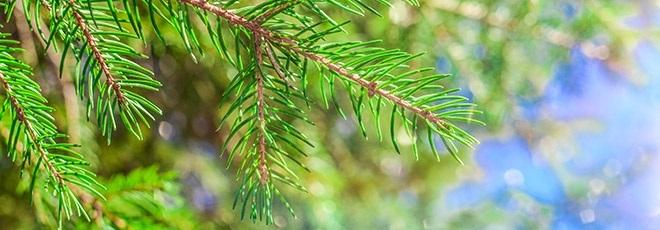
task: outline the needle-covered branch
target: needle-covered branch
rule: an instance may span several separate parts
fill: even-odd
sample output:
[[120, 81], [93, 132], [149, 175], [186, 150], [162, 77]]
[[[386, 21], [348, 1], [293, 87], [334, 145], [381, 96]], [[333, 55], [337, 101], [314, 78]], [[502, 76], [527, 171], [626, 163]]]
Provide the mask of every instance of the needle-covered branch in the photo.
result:
[[[88, 119], [94, 113], [101, 131], [110, 141], [113, 131], [117, 129], [118, 119], [122, 122], [124, 126], [138, 138], [142, 138], [141, 124], [149, 127], [154, 118], [154, 114], [161, 114], [161, 110], [153, 103], [145, 97], [134, 91], [157, 91], [161, 84], [153, 78], [153, 72], [137, 64], [133, 59], [140, 59], [146, 57], [127, 44], [122, 40], [135, 39], [140, 37], [139, 26], [136, 22], [134, 11], [118, 9], [112, 1], [79, 0], [23, 0], [27, 19], [34, 30], [39, 33], [48, 48], [60, 49], [64, 53], [60, 61], [60, 75], [65, 66], [68, 50], [74, 56], [78, 65], [75, 69], [74, 80], [76, 91], [81, 100], [86, 101]], [[45, 34], [40, 16], [42, 7], [47, 9], [50, 16], [47, 26], [51, 34]], [[137, 33], [130, 33], [126, 27], [133, 28]]]
[[[199, 54], [205, 53], [206, 41], [238, 71], [224, 91], [223, 99], [232, 99], [221, 118], [220, 130], [228, 130], [221, 152], [228, 157], [227, 167], [236, 159], [239, 163], [237, 177], [242, 183], [236, 196], [234, 207], [241, 210], [241, 216], [272, 223], [275, 196], [290, 210], [290, 206], [279, 190], [279, 184], [306, 191], [297, 181], [296, 167], [306, 169], [301, 160], [313, 145], [294, 123], [300, 121], [313, 125], [301, 107], [312, 108], [313, 98], [320, 96], [325, 106], [335, 105], [341, 115], [346, 117], [336, 96], [340, 90], [348, 97], [361, 133], [367, 137], [366, 111], [370, 111], [378, 139], [384, 138], [382, 121], [388, 120], [391, 141], [396, 151], [400, 152], [399, 142], [401, 130], [411, 136], [413, 153], [418, 156], [418, 135], [425, 133], [430, 148], [439, 159], [438, 149], [445, 149], [458, 159], [459, 144], [471, 147], [479, 142], [456, 123], [482, 123], [474, 118], [475, 105], [456, 93], [458, 89], [446, 88], [438, 83], [449, 76], [429, 68], [419, 68], [413, 61], [417, 56], [400, 50], [375, 47], [375, 41], [332, 41], [340, 37], [346, 23], [337, 23], [324, 9], [331, 7], [359, 15], [369, 12], [380, 15], [372, 3], [361, 0], [310, 1], [306, 0], [274, 0], [247, 7], [234, 0], [209, 1], [203, 0], [151, 0], [133, 1], [63, 0], [24, 0], [28, 19], [49, 47], [60, 48], [64, 52], [71, 50], [78, 64], [74, 78], [78, 94], [87, 104], [87, 114], [95, 114], [102, 133], [110, 138], [120, 119], [128, 130], [141, 137], [140, 125], [148, 125], [160, 111], [152, 102], [132, 90], [158, 90], [160, 83], [154, 80], [152, 72], [131, 60], [145, 57], [125, 43], [129, 39], [145, 39], [140, 18], [140, 9], [148, 10], [154, 34], [163, 41], [171, 37], [162, 33], [161, 26], [170, 26], [196, 62]], [[47, 24], [50, 35], [41, 30], [41, 8], [46, 8], [49, 13]], [[309, 95], [310, 80], [318, 82], [318, 95]], [[378, 0], [379, 5], [391, 5], [388, 0]], [[420, 5], [416, 0], [406, 0], [411, 5]], [[392, 112], [383, 112], [387, 106]]]
[[124, 97], [123, 93], [120, 89], [121, 86], [118, 84], [110, 71], [108, 64], [100, 50], [95, 38], [88, 27], [88, 26], [78, 10], [74, 9], [77, 7], [75, 0], [69, 0], [68, 2], [71, 8], [75, 8], [71, 11], [75, 19], [76, 24], [80, 30], [81, 30], [86, 42], [91, 50], [94, 58], [106, 79], [107, 84], [114, 92], [117, 98], [117, 100], [120, 106], [124, 104]]
[[40, 88], [37, 83], [29, 78], [32, 74], [31, 68], [12, 56], [18, 49], [6, 45], [16, 42], [6, 39], [7, 34], [0, 34], [0, 84], [5, 96], [0, 113], [3, 117], [2, 122], [11, 127], [8, 134], [7, 143], [9, 157], [14, 161], [19, 161], [21, 170], [29, 171], [30, 186], [29, 190], [30, 194], [36, 193], [35, 189], [42, 188], [42, 194], [48, 194], [46, 202], [54, 204], [56, 215], [61, 226], [63, 218], [70, 218], [74, 215], [89, 217], [78, 198], [84, 194], [91, 194], [103, 198], [98, 189], [104, 189], [96, 180], [94, 174], [87, 169], [88, 162], [80, 155], [73, 150], [75, 145], [56, 141], [65, 137], [59, 133], [53, 122], [53, 117], [49, 114], [54, 110], [46, 105], [46, 100], [40, 93]]
[[[307, 104], [310, 99], [307, 94], [308, 76], [312, 71], [308, 63], [314, 63], [318, 70], [323, 100], [328, 106], [330, 98], [343, 115], [335, 96], [339, 83], [345, 86], [362, 133], [367, 136], [364, 113], [366, 107], [373, 113], [379, 140], [383, 137], [380, 118], [385, 104], [393, 106], [390, 117], [390, 137], [395, 148], [399, 152], [397, 119], [413, 140], [413, 151], [417, 157], [418, 134], [424, 125], [429, 145], [439, 159], [436, 142], [442, 142], [445, 148], [459, 161], [457, 142], [471, 147], [479, 143], [474, 137], [453, 123], [458, 122], [483, 124], [472, 116], [477, 112], [468, 99], [454, 94], [458, 89], [446, 89], [437, 83], [449, 75], [435, 73], [433, 68], [410, 68], [410, 62], [420, 55], [412, 55], [399, 50], [389, 50], [371, 46], [376, 42], [342, 42], [328, 43], [332, 35], [343, 31], [343, 25], [332, 20], [314, 1], [271, 1], [248, 9], [230, 10], [232, 0], [221, 5], [201, 0], [180, 0], [182, 5], [175, 7], [169, 2], [161, 11], [152, 10], [152, 17], [158, 17], [165, 8], [176, 8], [182, 13], [173, 13], [165, 17], [171, 25], [192, 25], [192, 17], [179, 17], [192, 9], [205, 26], [216, 48], [240, 73], [233, 79], [223, 97], [233, 94], [235, 99], [223, 118], [223, 122], [231, 116], [235, 118], [224, 146], [231, 143], [235, 146], [229, 151], [230, 161], [234, 158], [235, 152], [254, 151], [258, 157], [246, 157], [242, 159], [242, 166], [253, 164], [260, 173], [261, 185], [271, 170], [265, 170], [268, 148], [279, 142], [289, 144], [294, 151], [303, 152], [293, 141], [308, 141], [290, 123], [292, 119], [306, 119], [304, 114], [291, 99], [298, 98]], [[268, 121], [271, 116], [262, 117], [263, 111], [274, 111], [275, 108], [289, 112], [284, 121], [286, 134], [296, 138], [269, 142], [267, 129], [255, 128], [252, 126], [262, 127], [262, 121]], [[252, 213], [261, 213], [258, 202], [249, 202], [250, 191], [258, 191], [251, 184], [257, 181], [246, 180], [237, 198], [243, 198], [243, 213], [248, 204], [252, 203]], [[265, 89], [273, 92], [282, 103], [269, 105], [263, 101]], [[362, 14], [362, 10], [375, 11], [365, 3], [356, 8], [345, 8], [352, 12]], [[304, 16], [293, 8], [298, 6], [312, 13], [317, 20]], [[236, 135], [238, 132], [256, 135], [254, 148], [248, 147], [249, 135]], [[251, 197], [272, 197], [267, 189], [264, 193], [256, 193]], [[197, 41], [183, 39], [187, 47], [196, 47]], [[256, 95], [256, 105], [245, 104], [252, 95]], [[271, 79], [262, 75], [263, 70], [278, 76]], [[257, 58], [244, 58], [243, 51], [255, 54]], [[263, 79], [269, 79], [277, 84], [263, 86]], [[255, 83], [247, 83], [246, 76], [255, 76]], [[211, 13], [217, 17], [214, 24], [206, 13]], [[192, 34], [182, 33], [181, 38], [195, 38]], [[249, 110], [256, 110], [254, 117], [246, 117]], [[287, 179], [285, 183], [296, 187], [297, 183]], [[293, 87], [296, 80], [300, 83], [300, 88]], [[251, 91], [250, 84], [255, 84], [256, 89]], [[230, 24], [226, 29], [220, 28], [224, 24]], [[231, 52], [228, 44], [235, 44]], [[282, 169], [291, 170], [284, 164]], [[257, 42], [254, 46], [248, 44]]]
[[[339, 31], [339, 26], [333, 27], [328, 30], [312, 34], [306, 38], [302, 38], [303, 33], [299, 33], [294, 37], [282, 35], [261, 25], [260, 21], [250, 20], [222, 7], [215, 5], [203, 0], [181, 0], [181, 2], [194, 6], [214, 14], [235, 26], [239, 26], [248, 30], [253, 34], [276, 44], [290, 55], [297, 55], [304, 59], [312, 60], [322, 67], [362, 88], [368, 98], [375, 96], [381, 97], [400, 109], [424, 120], [431, 130], [435, 131], [439, 134], [447, 149], [454, 154], [457, 150], [454, 141], [460, 142], [468, 146], [474, 146], [478, 141], [467, 133], [449, 122], [454, 120], [480, 123], [470, 117], [478, 111], [471, 109], [472, 104], [464, 103], [467, 99], [459, 96], [449, 95], [450, 91], [436, 91], [441, 94], [427, 94], [422, 100], [414, 95], [424, 89], [442, 89], [435, 82], [447, 76], [434, 74], [423, 77], [417, 81], [409, 81], [416, 72], [397, 76], [392, 74], [395, 69], [407, 68], [406, 64], [416, 56], [396, 50], [389, 50], [367, 47], [368, 43], [352, 42], [341, 44], [318, 45], [314, 43], [329, 35]], [[403, 113], [401, 119], [416, 126], [416, 119], [411, 120]], [[355, 98], [358, 103], [354, 107], [359, 108], [364, 100], [361, 94]], [[439, 107], [432, 104], [446, 99], [449, 103]], [[365, 48], [368, 52], [356, 50], [356, 48]], [[316, 25], [303, 30], [312, 31]], [[418, 72], [425, 72], [429, 69], [422, 69]], [[327, 57], [322, 54], [328, 54], [334, 58]], [[279, 5], [272, 9], [279, 9]], [[430, 146], [435, 149], [434, 145]]]
[[[274, 198], [278, 197], [284, 206], [291, 207], [273, 182], [281, 183], [303, 191], [307, 191], [295, 181], [298, 177], [288, 164], [292, 163], [304, 168], [298, 158], [305, 153], [294, 143], [299, 140], [307, 141], [306, 137], [287, 121], [292, 117], [303, 117], [302, 110], [298, 109], [285, 82], [267, 69], [265, 65], [267, 56], [264, 52], [267, 47], [264, 40], [258, 35], [254, 35], [251, 39], [252, 46], [250, 58], [251, 62], [235, 76], [224, 96], [234, 95], [236, 99], [232, 106], [222, 119], [223, 122], [234, 117], [230, 133], [226, 140], [224, 148], [231, 142], [234, 146], [228, 153], [229, 163], [239, 154], [243, 160], [238, 170], [238, 175], [243, 177], [243, 182], [236, 197], [234, 207], [240, 208], [242, 217], [248, 216], [252, 219], [265, 220], [268, 224], [273, 222], [272, 208]], [[296, 151], [288, 151], [291, 147]], [[302, 94], [296, 96], [302, 99]]]

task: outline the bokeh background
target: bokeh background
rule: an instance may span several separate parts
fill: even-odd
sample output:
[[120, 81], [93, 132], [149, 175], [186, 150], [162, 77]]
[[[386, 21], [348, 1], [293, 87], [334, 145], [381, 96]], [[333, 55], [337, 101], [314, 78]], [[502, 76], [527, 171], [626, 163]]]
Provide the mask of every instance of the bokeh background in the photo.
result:
[[[342, 39], [383, 40], [381, 46], [426, 53], [417, 63], [421, 66], [436, 66], [439, 72], [455, 75], [446, 84], [464, 88], [461, 93], [480, 105], [487, 127], [468, 127], [482, 143], [473, 150], [462, 151], [463, 167], [445, 153], [438, 163], [428, 149], [423, 149], [419, 160], [415, 160], [410, 149], [399, 156], [389, 144], [377, 142], [374, 131], [367, 140], [361, 137], [354, 120], [344, 120], [334, 109], [326, 110], [320, 103], [312, 104], [309, 114], [316, 126], [301, 126], [317, 148], [305, 149], [311, 156], [303, 160], [312, 172], [303, 172], [302, 182], [310, 193], [285, 190], [285, 194], [291, 201], [297, 217], [293, 218], [281, 207], [276, 207], [275, 224], [267, 228], [306, 229], [652, 229], [660, 225], [660, 1], [649, 0], [424, 0], [418, 9], [396, 0], [391, 8], [379, 7], [383, 17], [373, 15], [359, 16], [332, 11], [336, 18], [352, 21]], [[43, 45], [27, 28], [23, 19], [15, 17], [1, 31], [11, 32], [27, 51], [22, 59], [35, 67], [35, 74], [55, 108], [57, 120], [74, 141], [83, 144], [82, 152], [94, 161], [94, 167], [101, 177], [109, 179], [139, 169], [157, 166], [159, 173], [173, 172], [172, 185], [183, 200], [179, 208], [187, 214], [171, 217], [182, 225], [206, 229], [215, 228], [264, 229], [263, 225], [241, 220], [231, 206], [237, 187], [233, 169], [225, 169], [226, 161], [217, 154], [226, 131], [215, 132], [219, 116], [226, 109], [220, 99], [229, 78], [236, 72], [214, 53], [199, 55], [196, 64], [171, 31], [164, 31], [172, 42], [164, 43], [151, 34], [146, 45], [135, 43], [151, 58], [140, 63], [154, 71], [164, 86], [160, 92], [148, 96], [166, 111], [154, 124], [145, 140], [139, 141], [124, 131], [117, 132], [111, 146], [97, 134], [95, 126], [87, 121], [76, 100], [67, 73], [61, 81], [57, 74], [57, 52], [43, 50]], [[17, 168], [3, 155], [0, 159], [0, 228], [38, 228], [27, 194], [20, 186]], [[351, 102], [342, 96], [347, 110]]]

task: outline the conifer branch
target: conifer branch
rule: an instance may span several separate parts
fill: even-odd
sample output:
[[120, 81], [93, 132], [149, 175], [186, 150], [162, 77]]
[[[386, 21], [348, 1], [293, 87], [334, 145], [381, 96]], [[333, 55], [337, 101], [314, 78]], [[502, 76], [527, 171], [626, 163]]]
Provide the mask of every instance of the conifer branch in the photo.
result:
[[260, 24], [262, 24], [269, 19], [274, 16], [289, 8], [294, 6], [300, 3], [300, 1], [298, 0], [291, 0], [277, 6], [260, 15], [254, 19], [254, 21]]
[[[28, 21], [34, 21], [37, 31], [45, 42], [47, 48], [53, 47], [57, 48], [56, 38], [60, 39], [63, 48], [60, 63], [60, 75], [67, 56], [65, 52], [70, 51], [76, 59], [78, 65], [74, 73], [74, 85], [77, 93], [81, 100], [86, 102], [87, 119], [95, 112], [98, 125], [102, 133], [110, 143], [113, 131], [117, 129], [117, 123], [121, 122], [125, 127], [139, 139], [143, 138], [140, 123], [150, 127], [150, 120], [154, 120], [154, 114], [161, 114], [161, 110], [153, 103], [132, 90], [137, 89], [151, 91], [157, 91], [161, 84], [153, 78], [153, 72], [137, 64], [128, 58], [145, 58], [145, 56], [126, 44], [120, 41], [120, 38], [135, 38], [141, 35], [138, 30], [135, 35], [129, 33], [123, 28], [126, 20], [120, 17], [125, 14], [131, 23], [136, 23], [129, 11], [124, 12], [117, 9], [113, 2], [100, 2], [92, 0], [23, 0], [28, 9], [33, 10]], [[38, 9], [43, 6], [49, 11], [51, 16], [48, 28], [53, 34], [45, 35], [41, 27]], [[135, 24], [130, 24], [134, 27], [140, 27]], [[105, 81], [100, 80], [105, 77]]]
[[[310, 108], [307, 92], [309, 71], [317, 70], [320, 93], [327, 108], [331, 99], [341, 116], [346, 117], [335, 95], [337, 88], [344, 86], [362, 135], [367, 136], [363, 115], [366, 106], [372, 112], [378, 137], [382, 141], [381, 115], [383, 106], [391, 107], [390, 136], [395, 149], [399, 152], [397, 131], [402, 128], [411, 138], [413, 151], [417, 157], [417, 146], [420, 124], [426, 127], [429, 145], [439, 160], [437, 139], [442, 140], [445, 148], [458, 160], [456, 142], [471, 147], [479, 142], [471, 135], [453, 122], [482, 123], [472, 117], [477, 112], [467, 98], [455, 94], [459, 89], [446, 89], [437, 82], [449, 75], [435, 73], [433, 68], [409, 68], [410, 61], [419, 56], [401, 51], [372, 47], [373, 41], [328, 42], [330, 35], [343, 31], [343, 23], [338, 23], [328, 16], [319, 4], [327, 3], [346, 11], [360, 15], [367, 11], [380, 15], [374, 8], [361, 0], [335, 1], [270, 1], [251, 7], [232, 8], [237, 1], [228, 1], [218, 5], [202, 0], [142, 0], [148, 8], [155, 34], [163, 41], [166, 37], [160, 32], [158, 20], [163, 20], [180, 36], [184, 46], [195, 59], [196, 51], [203, 52], [201, 29], [206, 29], [215, 49], [238, 71], [224, 91], [223, 100], [229, 97], [234, 99], [220, 121], [221, 125], [231, 116], [233, 122], [223, 144], [222, 153], [231, 141], [232, 149], [226, 152], [230, 163], [237, 155], [243, 159], [236, 175], [243, 180], [235, 199], [234, 208], [241, 202], [241, 218], [247, 214], [252, 219], [273, 223], [272, 207], [276, 196], [292, 213], [291, 207], [278, 188], [279, 183], [304, 191], [291, 164], [307, 169], [299, 160], [306, 155], [300, 143], [313, 147], [310, 141], [294, 124], [294, 120], [313, 124], [299, 106], [304, 102]], [[82, 100], [87, 102], [87, 115], [95, 111], [101, 131], [108, 139], [120, 120], [129, 131], [141, 138], [140, 123], [149, 126], [153, 113], [160, 114], [160, 109], [149, 100], [130, 90], [139, 89], [157, 91], [161, 84], [153, 78], [153, 73], [130, 59], [146, 57], [124, 43], [123, 39], [144, 39], [137, 1], [123, 1], [121, 5], [113, 1], [81, 0], [22, 0], [35, 6], [24, 8], [33, 11], [29, 20], [41, 21], [39, 6], [44, 6], [51, 12], [47, 28], [54, 33], [44, 37], [37, 21], [37, 30], [48, 47], [62, 46], [64, 53], [70, 50], [77, 61], [75, 80], [76, 91]], [[404, 0], [412, 5], [420, 5], [416, 0]], [[61, 69], [67, 55], [62, 55], [60, 62]], [[388, 0], [376, 1], [389, 6]], [[131, 29], [123, 28], [130, 23]], [[231, 37], [228, 44], [225, 37]]]
[[[284, 157], [303, 167], [282, 145], [305, 155], [293, 141], [298, 140], [311, 145], [302, 134], [277, 114], [308, 121], [292, 100], [296, 98], [308, 102], [306, 93], [307, 61], [315, 63], [319, 70], [322, 95], [327, 106], [328, 100], [324, 90], [326, 81], [333, 101], [340, 113], [344, 115], [335, 98], [335, 77], [346, 86], [362, 134], [366, 137], [366, 130], [363, 120], [363, 107], [368, 106], [375, 116], [378, 137], [382, 140], [380, 117], [382, 103], [392, 104], [392, 115], [390, 119], [390, 136], [395, 149], [399, 152], [394, 122], [397, 117], [411, 137], [414, 154], [417, 158], [418, 122], [426, 125], [429, 145], [438, 159], [436, 136], [441, 140], [448, 151], [461, 163], [455, 141], [470, 147], [478, 143], [474, 137], [450, 121], [483, 124], [471, 116], [479, 111], [474, 110], [474, 104], [466, 103], [467, 98], [453, 94], [457, 89], [446, 89], [435, 82], [448, 76], [443, 74], [428, 74], [434, 68], [421, 68], [398, 74], [398, 69], [409, 69], [408, 62], [420, 55], [412, 55], [402, 51], [368, 47], [374, 42], [341, 42], [317, 45], [329, 35], [344, 30], [314, 3], [294, 0], [263, 4], [250, 9], [238, 12], [228, 10], [231, 3], [220, 6], [201, 0], [181, 0], [180, 12], [186, 12], [189, 6], [195, 8], [198, 15], [205, 15], [208, 11], [217, 17], [217, 26], [221, 26], [220, 19], [229, 23], [236, 46], [235, 58], [228, 55], [221, 29], [214, 29], [206, 16], [200, 18], [206, 26], [217, 49], [239, 70], [239, 74], [234, 77], [223, 97], [234, 93], [237, 97], [221, 120], [221, 124], [233, 113], [236, 117], [222, 149], [233, 139], [238, 142], [229, 153], [229, 162], [237, 153], [245, 153], [239, 172], [244, 174], [244, 181], [235, 200], [243, 202], [242, 214], [246, 214], [246, 207], [251, 207], [251, 219], [261, 219], [261, 215], [266, 214], [267, 223], [272, 215], [268, 207], [264, 212], [263, 206], [271, 206], [273, 194], [279, 194], [278, 190], [265, 180], [267, 171], [269, 177], [304, 191], [298, 183], [279, 172], [283, 171], [294, 179], [298, 178], [285, 163]], [[321, 22], [316, 23], [289, 9], [297, 4], [321, 18]], [[236, 137], [240, 130], [255, 136], [255, 149], [245, 150], [249, 136]], [[172, 25], [189, 23], [190, 18], [171, 13]], [[257, 58], [247, 60], [241, 57], [241, 48], [254, 54]], [[269, 121], [268, 132], [278, 131], [288, 135], [270, 134], [263, 129], [264, 119]], [[374, 9], [364, 4], [353, 12], [360, 14], [364, 9], [377, 13]], [[264, 103], [264, 88], [273, 94], [268, 97], [274, 105]], [[301, 89], [293, 87], [288, 78], [301, 80]], [[275, 77], [271, 77], [262, 71], [262, 67], [272, 67]], [[184, 40], [187, 47], [199, 46], [194, 41]], [[243, 41], [244, 36], [254, 39], [249, 47]], [[278, 28], [294, 28], [294, 35]], [[330, 29], [323, 29], [319, 26], [327, 22], [331, 24]], [[266, 158], [275, 166], [277, 170], [267, 167]], [[265, 118], [261, 116], [267, 105], [269, 113]], [[253, 85], [257, 88], [253, 92], [244, 87]], [[285, 67], [279, 64], [279, 59], [287, 61]], [[256, 104], [249, 104], [251, 98], [256, 96]], [[246, 76], [254, 76], [254, 82], [247, 80]], [[181, 32], [182, 37], [195, 37]], [[289, 207], [285, 199], [280, 197], [284, 204]], [[244, 111], [256, 111], [252, 115]], [[421, 74], [419, 79], [410, 79]], [[258, 197], [267, 197], [266, 202]], [[415, 6], [417, 1], [409, 0]], [[279, 18], [278, 15], [291, 16]], [[331, 3], [341, 7], [339, 3]], [[288, 22], [292, 17], [294, 22]]]
[[[20, 153], [21, 163], [21, 170], [31, 166], [29, 193], [34, 194], [34, 188], [45, 188], [47, 194], [53, 194], [52, 200], [47, 200], [48, 204], [56, 200], [58, 221], [61, 226], [63, 217], [69, 218], [73, 216], [75, 212], [88, 218], [87, 214], [78, 198], [88, 193], [101, 197], [103, 196], [96, 190], [104, 187], [96, 181], [94, 174], [83, 166], [90, 164], [72, 149], [77, 145], [57, 142], [56, 139], [63, 137], [58, 131], [50, 114], [53, 109], [45, 105], [46, 100], [40, 93], [39, 85], [27, 76], [33, 75], [30, 67], [12, 56], [9, 52], [15, 52], [20, 50], [6, 45], [17, 42], [5, 39], [6, 34], [0, 34], [0, 84], [7, 97], [0, 112], [9, 111], [10, 132], [7, 138], [8, 153], [11, 159], [16, 161]], [[41, 172], [45, 172], [46, 176], [42, 178]], [[39, 181], [44, 185], [36, 186]]]
[[40, 161], [43, 161], [44, 168], [50, 175], [50, 177], [55, 179], [57, 183], [61, 186], [70, 186], [69, 184], [65, 184], [62, 176], [59, 171], [57, 171], [53, 165], [53, 162], [49, 160], [46, 152], [42, 146], [38, 137], [30, 121], [26, 117], [24, 107], [18, 100], [14, 94], [11, 87], [5, 78], [4, 74], [0, 71], [0, 82], [4, 89], [6, 93], [7, 97], [10, 101], [11, 105], [16, 112], [17, 120], [25, 126], [25, 132], [27, 133], [31, 143], [32, 143], [39, 154]]
[[204, 0], [179, 0], [185, 3], [192, 5], [213, 13], [220, 17], [224, 18], [229, 22], [235, 25], [244, 27], [249, 30], [254, 34], [270, 41], [282, 43], [287, 46], [290, 50], [325, 66], [330, 70], [338, 74], [368, 90], [369, 96], [379, 95], [387, 99], [401, 107], [432, 123], [439, 124], [446, 123], [443, 119], [437, 116], [433, 113], [424, 109], [413, 105], [408, 101], [386, 90], [378, 88], [378, 83], [366, 80], [358, 74], [352, 73], [340, 63], [335, 63], [329, 59], [301, 48], [295, 40], [282, 36], [262, 26], [256, 21], [249, 20], [223, 8], [209, 3]]
[[266, 147], [266, 126], [265, 113], [264, 86], [262, 72], [260, 63], [262, 63], [262, 53], [261, 48], [262, 44], [262, 39], [259, 35], [255, 35], [254, 38], [255, 59], [257, 60], [257, 65], [255, 69], [256, 90], [257, 96], [257, 117], [259, 124], [258, 144], [259, 160], [259, 179], [262, 186], [267, 183], [269, 179], [269, 176], [266, 159], [267, 152]]
[[377, 83], [363, 79], [360, 75], [351, 72], [340, 64], [334, 63], [330, 60], [322, 56], [305, 51], [295, 46], [291, 49], [299, 53], [308, 58], [324, 65], [329, 69], [360, 85], [362, 87], [368, 90], [368, 95], [371, 97], [375, 95], [378, 95], [386, 98], [397, 105], [433, 123], [443, 123], [446, 122], [431, 112], [413, 105], [408, 101], [388, 91], [379, 88]]
[[120, 106], [124, 104], [124, 97], [123, 93], [120, 89], [120, 86], [113, 77], [107, 62], [106, 61], [98, 47], [96, 40], [92, 34], [86, 22], [81, 15], [76, 4], [75, 0], [69, 0], [68, 3], [72, 9], [72, 13], [78, 26], [82, 31], [83, 35], [88, 44], [90, 49], [100, 68], [106, 78], [107, 85], [114, 91]]

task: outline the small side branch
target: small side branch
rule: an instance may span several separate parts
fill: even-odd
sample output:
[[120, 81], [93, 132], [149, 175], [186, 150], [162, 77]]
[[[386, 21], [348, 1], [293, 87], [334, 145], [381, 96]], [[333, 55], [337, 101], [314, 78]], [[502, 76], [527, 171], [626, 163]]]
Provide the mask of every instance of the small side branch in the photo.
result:
[[295, 87], [290, 83], [286, 77], [286, 75], [283, 71], [281, 66], [279, 64], [273, 50], [272, 46], [268, 43], [266, 42], [265, 48], [269, 62], [270, 62], [279, 78], [287, 85], [287, 87], [295, 89]]
[[257, 22], [257, 23], [262, 24], [267, 20], [277, 14], [301, 2], [297, 0], [293, 0], [280, 5], [266, 12], [253, 20]]
[[31, 123], [27, 118], [25, 113], [25, 109], [14, 95], [11, 87], [9, 83], [5, 78], [4, 74], [0, 73], [0, 83], [6, 92], [7, 96], [11, 103], [12, 108], [16, 111], [18, 121], [22, 123], [25, 127], [25, 130], [28, 137], [33, 144], [35, 149], [37, 150], [41, 159], [47, 170], [56, 181], [58, 184], [65, 185], [63, 176], [55, 167], [52, 162], [48, 159], [48, 155], [42, 146], [36, 132], [33, 127]]
[[255, 73], [257, 100], [257, 114], [259, 125], [260, 134], [258, 136], [258, 142], [259, 164], [258, 166], [260, 183], [263, 185], [267, 183], [269, 179], [269, 174], [267, 166], [266, 157], [267, 152], [266, 147], [266, 131], [265, 110], [264, 89], [263, 76], [261, 72], [262, 55], [261, 46], [263, 39], [260, 35], [254, 34], [255, 57], [257, 60], [257, 65], [255, 69]]
[[115, 92], [118, 101], [120, 105], [124, 103], [124, 96], [117, 81], [114, 78], [106, 61], [98, 47], [96, 40], [92, 34], [88, 26], [82, 16], [78, 10], [76, 5], [75, 0], [69, 0], [68, 2], [72, 8], [72, 13], [75, 19], [76, 19], [76, 23], [80, 28], [92, 51], [94, 57], [98, 63], [101, 70], [106, 78], [106, 82], [111, 89]]

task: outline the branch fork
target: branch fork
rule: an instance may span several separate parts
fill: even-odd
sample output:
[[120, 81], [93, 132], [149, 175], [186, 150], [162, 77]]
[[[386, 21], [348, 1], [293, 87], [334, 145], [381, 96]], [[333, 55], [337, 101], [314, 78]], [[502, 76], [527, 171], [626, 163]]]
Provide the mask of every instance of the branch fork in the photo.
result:
[[377, 88], [377, 83], [369, 81], [357, 74], [351, 72], [344, 66], [318, 54], [305, 50], [294, 40], [280, 35], [262, 26], [260, 21], [255, 21], [249, 20], [230, 11], [221, 7], [211, 4], [204, 0], [180, 0], [181, 2], [210, 12], [226, 20], [233, 25], [243, 27], [251, 31], [254, 35], [266, 40], [283, 44], [290, 50], [325, 66], [332, 71], [355, 83], [368, 90], [369, 97], [377, 95], [385, 98], [396, 105], [417, 115], [435, 124], [444, 124], [445, 121], [431, 112], [413, 105], [406, 100], [386, 90]]

